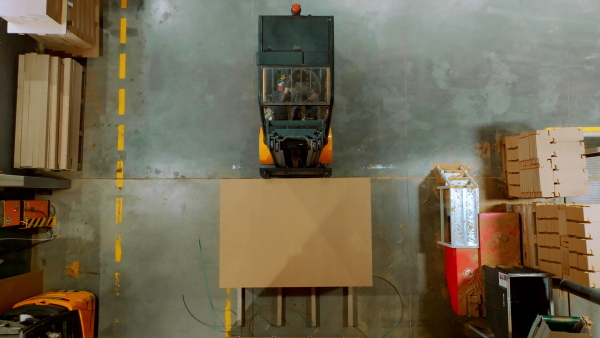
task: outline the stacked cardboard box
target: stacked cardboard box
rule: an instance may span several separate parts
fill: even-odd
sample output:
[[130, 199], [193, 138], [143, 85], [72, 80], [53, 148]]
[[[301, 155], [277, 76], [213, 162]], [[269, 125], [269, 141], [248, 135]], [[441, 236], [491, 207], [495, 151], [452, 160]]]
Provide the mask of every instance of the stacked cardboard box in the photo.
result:
[[521, 198], [520, 173], [519, 159], [518, 146], [519, 136], [510, 136], [505, 138], [504, 144], [505, 150], [505, 172], [506, 178], [509, 194], [509, 196]]
[[536, 208], [536, 220], [539, 269], [552, 273], [559, 277], [565, 278], [587, 286], [600, 288], [600, 204], [589, 205], [571, 204], [553, 204], [537, 203]]
[[19, 56], [15, 136], [14, 167], [54, 170], [80, 170], [80, 147], [82, 135], [81, 120], [83, 100], [84, 72], [83, 67], [70, 58], [64, 59], [42, 54], [31, 53]]
[[569, 273], [568, 256], [569, 252], [568, 245], [565, 241], [567, 233], [566, 229], [560, 229], [559, 210], [560, 205], [540, 203], [536, 205], [536, 226], [538, 249], [539, 269], [550, 272], [558, 276], [562, 276]]
[[593, 287], [600, 287], [600, 203], [593, 205], [568, 205], [566, 208], [566, 226], [569, 237], [569, 263], [571, 267], [571, 280], [581, 284]]
[[557, 128], [549, 130], [538, 130], [511, 137], [505, 138], [505, 170], [509, 193], [510, 197], [525, 198], [548, 198], [578, 196], [589, 194], [588, 183], [589, 179], [586, 170], [586, 163], [584, 154], [583, 131], [579, 128]]

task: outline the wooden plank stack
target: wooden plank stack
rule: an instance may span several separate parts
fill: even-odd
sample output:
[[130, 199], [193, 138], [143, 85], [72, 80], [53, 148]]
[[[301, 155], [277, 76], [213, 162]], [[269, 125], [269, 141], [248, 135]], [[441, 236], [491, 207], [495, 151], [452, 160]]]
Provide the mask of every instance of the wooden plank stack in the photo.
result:
[[536, 208], [537, 245], [540, 269], [554, 274], [559, 277], [565, 278], [584, 285], [600, 289], [600, 204], [587, 205], [573, 204], [554, 204], [538, 203]]
[[45, 48], [56, 51], [62, 51], [75, 57], [99, 57], [99, 0], [2, 0], [0, 4], [0, 16], [8, 22], [7, 29], [8, 33], [28, 34], [43, 44]]
[[588, 181], [589, 181], [586, 169], [585, 153], [582, 130], [578, 128], [557, 128], [549, 130], [539, 130], [505, 138], [504, 143], [505, 156], [504, 163], [509, 196], [519, 198], [547, 198], [580, 196], [589, 194]]
[[83, 102], [84, 68], [74, 60], [69, 58], [64, 59], [43, 54], [31, 53], [19, 56], [16, 114], [14, 168], [27, 168], [51, 170], [80, 170], [80, 154], [82, 134], [81, 119]]

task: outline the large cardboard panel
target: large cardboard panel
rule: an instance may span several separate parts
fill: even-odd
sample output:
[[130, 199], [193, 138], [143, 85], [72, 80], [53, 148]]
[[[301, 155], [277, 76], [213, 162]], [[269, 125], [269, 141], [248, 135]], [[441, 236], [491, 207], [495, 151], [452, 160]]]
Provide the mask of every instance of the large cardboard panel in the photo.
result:
[[303, 287], [372, 286], [371, 201], [371, 187], [369, 178], [357, 178], [329, 179], [233, 179], [221, 180], [220, 213], [220, 288]]
[[5, 312], [12, 308], [13, 305], [21, 301], [39, 294], [43, 293], [43, 271], [41, 270], [4, 279], [0, 279], [0, 314]]

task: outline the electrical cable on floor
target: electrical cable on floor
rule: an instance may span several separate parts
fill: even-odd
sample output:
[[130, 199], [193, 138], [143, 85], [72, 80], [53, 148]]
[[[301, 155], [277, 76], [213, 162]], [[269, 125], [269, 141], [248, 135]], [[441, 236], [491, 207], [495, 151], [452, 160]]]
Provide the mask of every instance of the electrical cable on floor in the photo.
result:
[[213, 319], [213, 326], [217, 327], [216, 326], [216, 315], [210, 292], [209, 284], [208, 279], [206, 267], [201, 244], [201, 240], [199, 238], [198, 242], [198, 246], [201, 260], [201, 264], [204, 277], [205, 281], [205, 286], [206, 290], [209, 300], [211, 308], [211, 311]]
[[216, 330], [220, 332], [225, 332], [225, 328], [223, 326], [223, 329], [219, 330], [219, 328], [220, 327], [211, 325], [197, 318], [190, 310], [185, 301], [184, 295], [182, 295], [182, 299], [185, 307], [188, 313], [198, 322], [212, 329]]
[[400, 301], [401, 308], [402, 310], [400, 318], [396, 324], [389, 330], [384, 334], [382, 338], [386, 337], [400, 325], [403, 320], [404, 312], [404, 303], [401, 295], [396, 287], [396, 286], [386, 279], [382, 277], [378, 276], [373, 276], [374, 278], [378, 278], [384, 281], [390, 285], [394, 290], [398, 296]]
[[38, 228], [31, 229], [33, 230], [42, 230], [46, 233], [50, 233], [49, 237], [44, 239], [24, 238], [0, 238], [0, 241], [7, 240], [20, 241], [37, 242], [25, 247], [0, 251], [0, 254], [6, 254], [25, 250], [30, 249], [36, 246], [47, 242], [52, 241], [56, 238], [53, 233], [52, 228], [46, 227], [42, 227]]

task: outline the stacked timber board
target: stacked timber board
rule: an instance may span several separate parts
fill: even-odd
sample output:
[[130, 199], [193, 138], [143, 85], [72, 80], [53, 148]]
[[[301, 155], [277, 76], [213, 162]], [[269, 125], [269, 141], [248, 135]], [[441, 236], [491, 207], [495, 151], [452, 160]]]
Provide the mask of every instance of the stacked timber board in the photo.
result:
[[549, 204], [541, 203], [536, 205], [537, 244], [540, 269], [554, 274], [559, 277], [565, 278], [584, 285], [600, 289], [600, 204], [587, 205], [573, 204]]
[[99, 57], [99, 0], [1, 0], [0, 5], [0, 16], [8, 22], [7, 29], [8, 33], [27, 34], [42, 43], [45, 48], [56, 51], [61, 51], [77, 57]]
[[80, 170], [81, 119], [83, 101], [84, 71], [82, 66], [72, 59], [68, 58], [64, 59], [43, 54], [32, 53], [19, 56], [15, 136], [14, 167], [53, 170]]
[[589, 193], [588, 183], [589, 179], [586, 169], [585, 153], [582, 130], [578, 128], [558, 128], [549, 130], [539, 130], [505, 138], [505, 152], [504, 165], [509, 196], [519, 198], [548, 198], [581, 196]]

